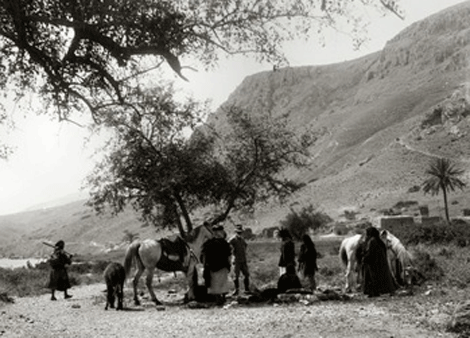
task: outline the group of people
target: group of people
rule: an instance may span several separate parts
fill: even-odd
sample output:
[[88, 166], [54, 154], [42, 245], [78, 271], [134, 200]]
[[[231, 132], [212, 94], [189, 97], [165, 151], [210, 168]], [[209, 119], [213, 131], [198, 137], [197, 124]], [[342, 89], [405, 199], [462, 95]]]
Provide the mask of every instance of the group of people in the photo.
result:
[[[201, 257], [204, 267], [204, 279], [208, 294], [214, 296], [217, 304], [223, 304], [230, 288], [229, 283], [229, 274], [232, 266], [231, 257], [233, 257], [233, 281], [235, 289], [232, 295], [238, 295], [240, 291], [239, 277], [243, 274], [244, 293], [250, 293], [250, 275], [247, 260], [247, 243], [242, 235], [244, 231], [242, 225], [238, 224], [235, 229], [235, 235], [227, 241], [227, 234], [221, 224], [213, 227], [214, 237], [204, 243]], [[298, 257], [296, 257], [295, 245], [292, 236], [288, 230], [283, 227], [278, 234], [282, 241], [280, 250], [279, 269], [280, 275], [277, 285], [277, 292], [282, 293], [290, 289], [299, 289], [303, 287], [297, 272], [307, 281], [309, 289], [313, 292], [316, 288], [315, 274], [318, 270], [317, 261], [317, 253], [314, 243], [308, 234], [304, 234]], [[393, 293], [397, 288], [388, 266], [386, 248], [376, 228], [371, 227], [366, 230], [366, 237], [364, 249], [362, 255], [362, 268], [364, 278], [363, 287], [363, 292], [371, 298], [386, 293]], [[60, 240], [56, 244], [50, 262], [52, 269], [50, 275], [48, 286], [51, 290], [51, 300], [56, 300], [55, 291], [63, 291], [65, 299], [73, 297], [68, 293], [70, 284], [66, 268], [71, 262], [71, 255], [64, 250], [64, 241]]]
[[212, 228], [214, 237], [205, 242], [203, 246], [201, 258], [204, 266], [204, 279], [208, 294], [214, 296], [217, 304], [223, 304], [229, 291], [229, 284], [228, 277], [232, 266], [231, 258], [233, 255], [234, 275], [233, 281], [235, 288], [233, 294], [236, 295], [240, 294], [239, 280], [241, 273], [244, 277], [244, 289], [246, 293], [250, 292], [250, 278], [246, 255], [247, 243], [242, 235], [244, 230], [241, 224], [236, 226], [235, 235], [227, 241], [227, 234], [222, 225], [217, 225]]
[[[214, 237], [206, 242], [203, 246], [202, 251], [202, 259], [204, 266], [204, 279], [208, 294], [214, 296], [217, 304], [223, 304], [229, 291], [229, 275], [231, 268], [231, 257], [233, 257], [233, 281], [235, 289], [232, 295], [239, 295], [240, 291], [239, 277], [243, 274], [244, 292], [250, 294], [250, 275], [247, 262], [247, 243], [243, 237], [243, 228], [240, 224], [236, 226], [235, 234], [231, 239], [227, 240], [227, 235], [222, 225], [217, 225], [213, 227]], [[299, 255], [300, 256], [296, 257], [295, 246], [290, 232], [286, 229], [279, 230], [279, 236], [282, 240], [280, 258], [279, 262], [280, 274], [277, 285], [277, 292], [282, 293], [290, 289], [299, 289], [303, 287], [297, 272], [308, 281], [308, 286], [312, 292], [316, 289], [315, 274], [318, 269], [317, 262], [317, 254], [315, 246], [309, 235], [305, 234], [302, 239]]]
[[302, 284], [298, 275], [297, 274], [297, 270], [308, 282], [308, 286], [312, 292], [316, 290], [316, 286], [315, 275], [318, 270], [317, 261], [317, 252], [314, 243], [308, 234], [304, 234], [302, 237], [302, 243], [300, 248], [299, 255], [296, 261], [295, 245], [291, 234], [288, 229], [282, 228], [277, 235], [282, 239], [281, 252], [279, 263], [279, 270], [280, 276], [277, 287], [278, 291], [282, 293], [290, 289], [298, 289], [302, 288]]

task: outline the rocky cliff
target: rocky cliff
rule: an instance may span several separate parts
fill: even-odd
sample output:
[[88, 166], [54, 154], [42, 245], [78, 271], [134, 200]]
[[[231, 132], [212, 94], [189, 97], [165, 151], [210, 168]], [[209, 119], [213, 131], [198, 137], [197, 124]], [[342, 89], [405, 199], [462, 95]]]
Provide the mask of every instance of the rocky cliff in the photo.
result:
[[[290, 173], [297, 179], [308, 184], [304, 190], [292, 198], [291, 203], [303, 205], [312, 203], [335, 216], [345, 208], [361, 209], [365, 213], [388, 206], [398, 201], [411, 199], [433, 204], [438, 214], [440, 198], [425, 196], [414, 187], [424, 181], [424, 171], [432, 157], [447, 157], [464, 166], [470, 162], [469, 134], [470, 70], [470, 2], [465, 2], [411, 25], [387, 43], [382, 51], [352, 61], [324, 66], [307, 66], [264, 72], [247, 77], [231, 95], [224, 105], [235, 105], [246, 108], [253, 112], [267, 110], [276, 114], [289, 113], [291, 124], [300, 129], [307, 128], [315, 132], [317, 140], [311, 151], [312, 164], [308, 171]], [[222, 107], [209, 119], [222, 131], [226, 122]], [[457, 200], [464, 196], [456, 194], [453, 203], [456, 213], [466, 202]], [[266, 210], [257, 216], [275, 223], [275, 218], [266, 216], [273, 210]], [[280, 210], [279, 217], [286, 211]]]

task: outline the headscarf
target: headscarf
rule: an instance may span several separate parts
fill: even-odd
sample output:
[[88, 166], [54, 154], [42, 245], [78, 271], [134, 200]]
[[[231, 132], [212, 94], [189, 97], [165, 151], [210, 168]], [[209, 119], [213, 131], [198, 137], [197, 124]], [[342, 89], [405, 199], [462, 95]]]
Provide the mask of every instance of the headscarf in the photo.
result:
[[377, 228], [373, 227], [370, 227], [366, 229], [366, 236], [369, 238], [375, 238], [380, 239], [380, 234]]
[[59, 240], [55, 245], [55, 246], [57, 249], [61, 249], [63, 250], [65, 246], [65, 244], [63, 240]]

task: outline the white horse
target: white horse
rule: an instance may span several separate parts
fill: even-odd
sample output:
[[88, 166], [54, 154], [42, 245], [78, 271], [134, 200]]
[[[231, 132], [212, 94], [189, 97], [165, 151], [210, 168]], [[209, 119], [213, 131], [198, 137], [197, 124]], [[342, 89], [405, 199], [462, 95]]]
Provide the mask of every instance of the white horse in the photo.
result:
[[406, 283], [406, 279], [405, 272], [413, 267], [412, 260], [413, 262], [413, 255], [408, 251], [406, 249], [397, 237], [396, 237], [387, 230], [382, 230], [380, 234], [382, 241], [386, 244], [387, 248], [387, 255], [391, 272], [395, 280], [398, 284], [403, 285]]
[[364, 240], [363, 235], [357, 234], [353, 236], [345, 238], [342, 242], [340, 246], [339, 255], [342, 262], [346, 269], [346, 282], [345, 291], [348, 292], [352, 291], [353, 286], [355, 289], [357, 285], [362, 283], [362, 275], [360, 266], [357, 257], [357, 250], [361, 242]]
[[[353, 288], [357, 289], [357, 285], [361, 285], [362, 281], [362, 268], [358, 256], [362, 255], [362, 247], [365, 242], [365, 237], [359, 234], [343, 239], [340, 247], [339, 254], [341, 260], [346, 269], [346, 280], [345, 291], [350, 292]], [[405, 270], [412, 265], [412, 256], [410, 252], [408, 252], [398, 238], [386, 230], [382, 230], [380, 236], [387, 248], [387, 255], [389, 266], [392, 276], [398, 284], [404, 285], [405, 281]]]
[[187, 235], [185, 240], [178, 236], [172, 239], [164, 238], [159, 240], [149, 239], [141, 241], [137, 240], [130, 244], [125, 254], [124, 265], [126, 276], [130, 276], [130, 271], [134, 260], [137, 264], [137, 271], [133, 279], [134, 302], [137, 305], [141, 304], [138, 298], [137, 286], [140, 278], [144, 271], [147, 269], [146, 284], [152, 300], [157, 305], [162, 304], [157, 298], [153, 290], [152, 283], [154, 272], [156, 268], [170, 272], [183, 271], [186, 275], [189, 288], [188, 293], [188, 300], [195, 299], [195, 293], [194, 275], [196, 265], [201, 254], [202, 246], [205, 241], [213, 237], [212, 230], [205, 225], [201, 225], [193, 229], [191, 233]]

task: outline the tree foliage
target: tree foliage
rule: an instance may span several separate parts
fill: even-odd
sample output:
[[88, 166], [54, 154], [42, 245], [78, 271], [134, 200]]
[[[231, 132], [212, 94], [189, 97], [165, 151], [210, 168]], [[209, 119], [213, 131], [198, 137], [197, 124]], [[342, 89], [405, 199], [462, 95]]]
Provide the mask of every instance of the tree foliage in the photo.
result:
[[307, 38], [317, 34], [320, 38], [325, 27], [339, 28], [343, 31], [350, 32], [357, 44], [367, 36], [362, 28], [364, 12], [359, 10], [371, 7], [380, 10], [398, 13], [396, 0], [360, 0], [357, 4], [347, 0], [243, 0], [218, 1], [214, 0], [7, 0], [0, 2], [0, 68], [0, 86], [5, 89], [15, 85], [19, 96], [30, 90], [39, 92], [54, 109], [61, 119], [68, 119], [71, 111], [89, 110], [96, 121], [100, 121], [109, 103], [123, 104], [129, 91], [136, 87], [138, 76], [165, 63], [183, 79], [184, 60], [194, 60], [205, 66], [213, 66], [221, 54], [252, 53], [259, 59], [276, 63], [283, 60], [282, 43], [297, 38]]
[[294, 239], [301, 240], [303, 235], [307, 233], [310, 229], [314, 231], [318, 230], [325, 226], [332, 221], [331, 217], [323, 212], [317, 210], [311, 205], [303, 208], [298, 212], [292, 209], [290, 213], [286, 215], [285, 219], [280, 221], [281, 227], [289, 230]]
[[462, 189], [467, 185], [459, 178], [464, 172], [464, 170], [458, 167], [448, 159], [444, 158], [438, 158], [430, 163], [426, 173], [428, 177], [423, 183], [423, 189], [424, 193], [430, 193], [433, 195], [437, 195], [442, 190], [444, 201], [446, 219], [448, 223], [450, 221], [448, 207], [448, 203], [447, 196], [448, 192], [455, 191], [457, 188]]
[[[307, 163], [307, 149], [314, 140], [306, 134], [300, 135], [287, 127], [287, 116], [273, 117], [267, 112], [253, 113], [234, 107], [225, 107], [229, 127], [222, 139], [210, 124], [197, 127], [189, 139], [184, 130], [195, 128], [204, 116], [204, 107], [191, 101], [179, 105], [175, 104], [171, 88], [141, 91], [137, 96], [138, 102], [113, 112], [104, 123], [118, 131], [114, 139], [108, 146], [108, 154], [89, 177], [88, 183], [92, 188], [91, 204], [99, 211], [109, 204], [118, 213], [129, 203], [139, 210], [146, 221], [161, 226], [176, 225], [182, 233], [192, 228], [191, 213], [201, 207], [213, 206], [218, 211], [211, 221], [215, 223], [226, 219], [232, 210], [250, 207], [273, 196], [283, 198], [301, 186], [284, 177], [282, 171], [291, 166], [301, 167]], [[182, 216], [184, 224], [179, 221]]]

